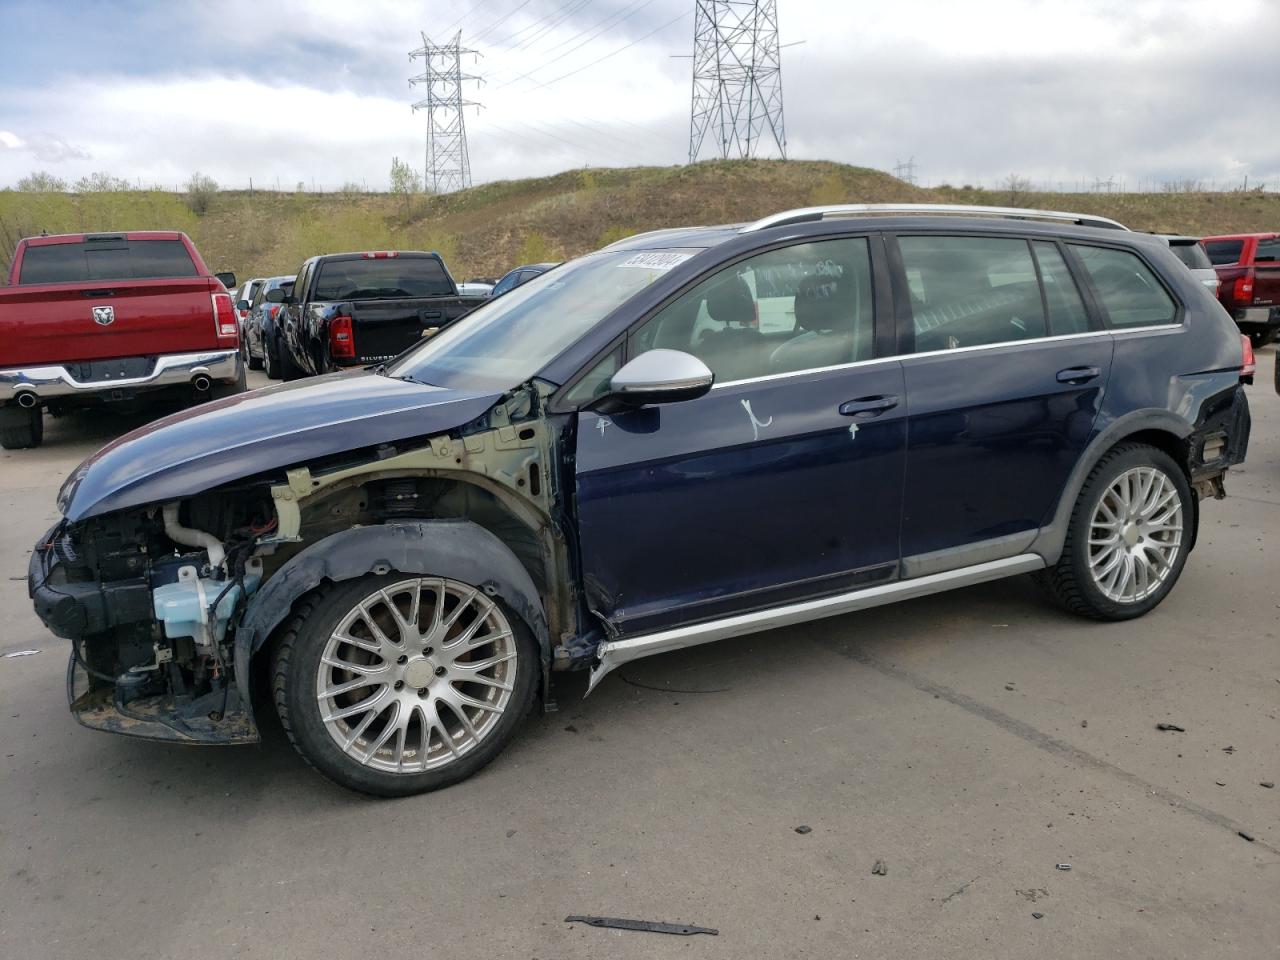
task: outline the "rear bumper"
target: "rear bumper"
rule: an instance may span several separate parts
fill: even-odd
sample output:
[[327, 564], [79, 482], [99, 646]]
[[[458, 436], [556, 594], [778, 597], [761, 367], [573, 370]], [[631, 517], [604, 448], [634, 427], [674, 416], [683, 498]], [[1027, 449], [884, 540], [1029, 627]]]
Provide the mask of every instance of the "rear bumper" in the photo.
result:
[[1246, 332], [1252, 331], [1259, 332], [1280, 328], [1280, 307], [1270, 306], [1262, 306], [1237, 309], [1233, 313], [1233, 317], [1239, 327]]
[[190, 384], [201, 375], [212, 381], [231, 382], [239, 379], [242, 360], [238, 349], [224, 349], [194, 353], [163, 355], [155, 358], [147, 374], [140, 376], [127, 376], [86, 381], [80, 380], [64, 365], [51, 365], [0, 369], [0, 403], [17, 400], [27, 393], [39, 401], [71, 396], [89, 396], [97, 394], [128, 393]]

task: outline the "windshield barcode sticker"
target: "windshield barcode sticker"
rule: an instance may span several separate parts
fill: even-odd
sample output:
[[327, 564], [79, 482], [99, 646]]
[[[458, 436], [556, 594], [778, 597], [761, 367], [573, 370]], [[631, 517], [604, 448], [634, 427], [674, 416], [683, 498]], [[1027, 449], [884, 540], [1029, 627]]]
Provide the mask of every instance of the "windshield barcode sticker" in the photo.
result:
[[621, 267], [640, 268], [658, 270], [667, 270], [689, 259], [693, 254], [673, 252], [648, 252], [636, 254], [617, 266]]

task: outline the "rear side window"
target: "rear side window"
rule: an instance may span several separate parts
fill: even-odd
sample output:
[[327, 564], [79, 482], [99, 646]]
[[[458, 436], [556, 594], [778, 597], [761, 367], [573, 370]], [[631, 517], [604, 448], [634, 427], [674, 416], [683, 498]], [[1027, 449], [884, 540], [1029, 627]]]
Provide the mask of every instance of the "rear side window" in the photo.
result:
[[1088, 315], [1081, 296], [1062, 256], [1055, 244], [1045, 241], [1033, 241], [1033, 246], [1041, 274], [1049, 316], [1050, 333], [1054, 335], [1066, 335], [1086, 332], [1090, 329]]
[[1259, 240], [1257, 244], [1254, 260], [1255, 263], [1280, 261], [1280, 237], [1267, 240]]
[[320, 267], [312, 299], [320, 301], [421, 298], [452, 295], [453, 289], [440, 262], [433, 258], [415, 257], [389, 257], [362, 259], [324, 261]]
[[1170, 244], [1171, 250], [1184, 264], [1193, 269], [1203, 269], [1212, 268], [1212, 262], [1202, 245], [1197, 242], [1174, 242]]
[[1204, 242], [1204, 246], [1212, 264], [1217, 265], [1229, 265], [1238, 263], [1243, 249], [1243, 240], [1217, 240]]
[[1176, 320], [1177, 305], [1152, 272], [1136, 254], [1123, 250], [1072, 244], [1072, 248], [1082, 261], [1113, 328], [1138, 327], [1172, 323]]
[[178, 240], [120, 240], [115, 240], [28, 246], [24, 252], [19, 284], [78, 282], [101, 280], [176, 278], [197, 276], [196, 268], [183, 243]]
[[1047, 332], [1041, 291], [1028, 242], [1022, 239], [974, 237], [915, 236], [898, 238], [909, 289], [917, 353], [1042, 338]]

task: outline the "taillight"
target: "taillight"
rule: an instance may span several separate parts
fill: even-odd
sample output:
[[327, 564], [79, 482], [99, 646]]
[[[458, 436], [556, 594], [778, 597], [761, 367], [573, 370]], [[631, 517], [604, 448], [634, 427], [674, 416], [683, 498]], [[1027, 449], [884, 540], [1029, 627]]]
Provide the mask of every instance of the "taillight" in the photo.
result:
[[1239, 303], [1251, 304], [1253, 300], [1254, 280], [1254, 272], [1252, 267], [1245, 274], [1234, 281], [1232, 299]]
[[211, 297], [214, 316], [216, 335], [221, 339], [229, 338], [233, 340], [238, 339], [238, 325], [235, 310], [230, 295], [226, 293], [212, 293]]
[[274, 320], [280, 308], [280, 304], [272, 304], [268, 309], [268, 313], [269, 319]]
[[1256, 373], [1256, 360], [1252, 343], [1248, 336], [1241, 334], [1242, 348], [1242, 357], [1241, 380], [1251, 384]]
[[339, 316], [332, 319], [329, 325], [329, 341], [331, 357], [336, 358], [354, 359], [356, 355], [353, 333], [352, 318], [348, 316]]

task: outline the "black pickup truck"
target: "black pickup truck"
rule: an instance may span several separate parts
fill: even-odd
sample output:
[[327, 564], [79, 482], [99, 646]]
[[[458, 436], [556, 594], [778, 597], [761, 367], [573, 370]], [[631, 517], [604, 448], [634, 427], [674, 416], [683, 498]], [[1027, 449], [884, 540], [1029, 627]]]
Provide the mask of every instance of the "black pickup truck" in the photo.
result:
[[292, 290], [279, 289], [268, 292], [267, 299], [284, 305], [275, 324], [276, 347], [283, 379], [290, 380], [391, 359], [422, 338], [431, 335], [479, 305], [477, 299], [461, 297], [439, 253], [380, 251], [321, 255], [307, 260], [300, 268]]

